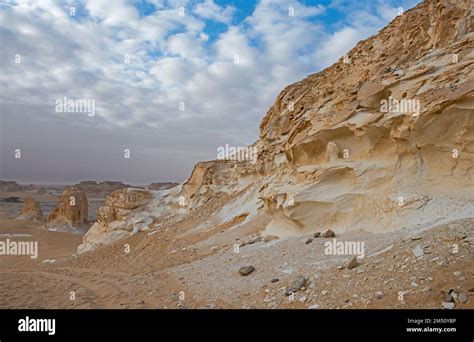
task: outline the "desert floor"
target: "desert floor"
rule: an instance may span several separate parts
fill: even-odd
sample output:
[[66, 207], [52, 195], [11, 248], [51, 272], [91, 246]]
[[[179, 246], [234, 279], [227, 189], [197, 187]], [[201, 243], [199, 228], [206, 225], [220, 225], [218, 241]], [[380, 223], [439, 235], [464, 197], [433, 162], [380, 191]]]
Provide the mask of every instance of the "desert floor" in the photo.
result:
[[[159, 229], [141, 233], [85, 254], [74, 255], [77, 246], [81, 241], [80, 235], [47, 231], [35, 223], [8, 219], [0, 220], [0, 239], [4, 240], [13, 234], [30, 234], [24, 238], [39, 241], [39, 257], [35, 261], [27, 256], [0, 256], [0, 308], [401, 308], [442, 308], [443, 291], [455, 290], [458, 296], [462, 293], [467, 295], [467, 303], [456, 302], [455, 308], [474, 308], [474, 220], [464, 220], [434, 227], [420, 227], [379, 234], [358, 231], [338, 235], [337, 240], [364, 241], [366, 245], [366, 255], [359, 266], [349, 270], [345, 267], [351, 257], [345, 256], [326, 255], [324, 243], [332, 239], [297, 236], [269, 241], [252, 241], [269, 220], [264, 215], [247, 224], [236, 225], [241, 217], [218, 227], [200, 227], [198, 223], [214, 209], [211, 204], [203, 206], [180, 221], [163, 222]], [[285, 290], [300, 274], [308, 278], [307, 284], [292, 297], [285, 296]], [[253, 265], [256, 269], [250, 274], [244, 277], [238, 273], [239, 267]], [[424, 249], [424, 254], [417, 258], [412, 251], [418, 245]], [[236, 250], [234, 245], [249, 242]]]

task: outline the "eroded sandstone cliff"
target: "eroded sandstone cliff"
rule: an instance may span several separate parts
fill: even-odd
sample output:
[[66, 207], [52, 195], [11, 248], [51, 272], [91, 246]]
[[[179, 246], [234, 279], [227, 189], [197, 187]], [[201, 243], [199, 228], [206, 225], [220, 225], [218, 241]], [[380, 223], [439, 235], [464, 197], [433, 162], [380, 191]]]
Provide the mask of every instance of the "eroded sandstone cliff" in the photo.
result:
[[[378, 34], [360, 43], [334, 65], [284, 89], [261, 121], [259, 139], [254, 145], [258, 151], [257, 161], [210, 161], [197, 164], [190, 177], [184, 184], [165, 191], [148, 191], [148, 200], [129, 210], [126, 215], [117, 215], [121, 196], [112, 194], [99, 214], [100, 219], [86, 236], [81, 250], [119, 238], [142, 229], [157, 229], [164, 220], [178, 220], [209, 201], [226, 199], [225, 206], [203, 219], [198, 229], [225, 224], [239, 225], [262, 218], [261, 235], [285, 236], [329, 229], [339, 232], [350, 230], [387, 231], [416, 226], [426, 226], [474, 216], [474, 9], [471, 0], [443, 1], [428, 0], [396, 18]], [[121, 234], [111, 234], [118, 227], [126, 227]]]

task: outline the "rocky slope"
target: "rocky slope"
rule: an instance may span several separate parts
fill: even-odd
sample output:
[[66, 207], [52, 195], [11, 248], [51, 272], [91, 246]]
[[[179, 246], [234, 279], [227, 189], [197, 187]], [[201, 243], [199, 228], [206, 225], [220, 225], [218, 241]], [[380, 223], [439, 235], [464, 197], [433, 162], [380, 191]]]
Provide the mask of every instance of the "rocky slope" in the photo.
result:
[[283, 237], [330, 229], [338, 233], [350, 230], [382, 232], [412, 227], [426, 227], [474, 216], [474, 10], [470, 1], [437, 1], [429, 0], [400, 16], [378, 34], [360, 43], [335, 65], [283, 89], [261, 122], [259, 139], [254, 145], [258, 151], [257, 162], [220, 160], [198, 163], [186, 183], [170, 190], [139, 192], [146, 200], [133, 207], [122, 208], [122, 195], [138, 194], [135, 190], [121, 191], [108, 197], [107, 206], [99, 211], [99, 220], [84, 239], [88, 250], [97, 243], [110, 242], [144, 229], [158, 229], [163, 222], [172, 219], [178, 221], [208, 201], [215, 201], [219, 194], [228, 194], [228, 202], [219, 210], [204, 218], [197, 230], [234, 222], [236, 227], [263, 217], [267, 222], [258, 234]]

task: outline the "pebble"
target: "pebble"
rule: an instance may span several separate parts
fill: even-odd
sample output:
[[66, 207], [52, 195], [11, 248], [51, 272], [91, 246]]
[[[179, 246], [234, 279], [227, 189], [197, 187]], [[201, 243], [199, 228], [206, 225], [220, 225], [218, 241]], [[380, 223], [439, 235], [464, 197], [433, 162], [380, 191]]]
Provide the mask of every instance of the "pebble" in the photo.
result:
[[249, 275], [251, 273], [255, 270], [255, 267], [251, 265], [247, 266], [244, 266], [239, 269], [239, 274], [243, 276]]
[[314, 240], [310, 238], [306, 240], [305, 243], [306, 244], [308, 244], [312, 242]]
[[420, 257], [424, 255], [424, 251], [422, 247], [419, 245], [417, 245], [412, 251], [415, 257]]
[[323, 295], [327, 295], [328, 293], [328, 291], [326, 290], [322, 290], [321, 293]]
[[273, 278], [272, 280], [271, 278], [271, 283], [277, 283], [279, 280], [279, 278]]
[[358, 266], [359, 264], [359, 263], [356, 256], [354, 256], [349, 262], [347, 266], [348, 269], [352, 269]]
[[318, 238], [321, 237], [321, 232], [315, 232], [313, 235], [314, 238]]
[[453, 309], [455, 305], [454, 304], [453, 302], [442, 302], [442, 307], [445, 309]]
[[303, 275], [299, 275], [291, 285], [286, 289], [285, 294], [287, 296], [291, 295], [292, 293], [296, 292], [301, 289], [306, 285], [307, 280]]
[[376, 297], [379, 301], [380, 300], [384, 297], [384, 293], [380, 291], [377, 291], [376, 293]]
[[318, 304], [314, 304], [310, 306], [309, 305], [308, 309], [316, 309], [320, 308], [320, 305]]
[[462, 293], [459, 295], [459, 299], [460, 303], [464, 304], [465, 303], [468, 301], [468, 295], [466, 293]]
[[327, 238], [336, 237], [336, 236], [335, 232], [330, 229], [326, 231], [322, 236], [323, 238]]
[[454, 300], [453, 296], [449, 293], [444, 293], [446, 292], [442, 291], [443, 302], [453, 302]]
[[453, 274], [455, 277], [459, 277], [461, 274], [461, 272], [459, 271], [455, 271], [457, 272], [453, 272]]

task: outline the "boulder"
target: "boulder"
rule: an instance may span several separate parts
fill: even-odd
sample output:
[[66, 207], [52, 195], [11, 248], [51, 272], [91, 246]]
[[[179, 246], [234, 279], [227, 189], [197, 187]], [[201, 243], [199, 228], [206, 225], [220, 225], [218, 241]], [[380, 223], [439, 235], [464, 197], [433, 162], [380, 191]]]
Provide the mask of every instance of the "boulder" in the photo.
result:
[[142, 189], [126, 188], [114, 192], [107, 196], [105, 203], [107, 206], [122, 209], [134, 209], [138, 207], [146, 204], [150, 202], [153, 197], [150, 191], [144, 190]]

